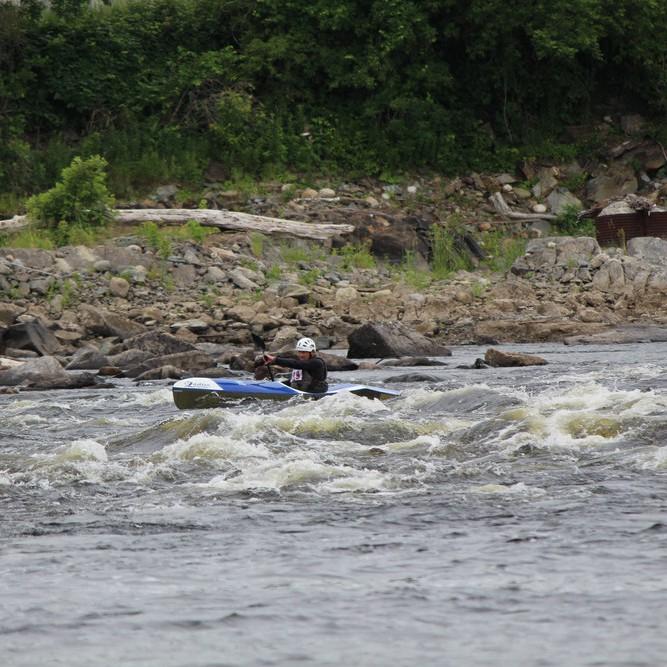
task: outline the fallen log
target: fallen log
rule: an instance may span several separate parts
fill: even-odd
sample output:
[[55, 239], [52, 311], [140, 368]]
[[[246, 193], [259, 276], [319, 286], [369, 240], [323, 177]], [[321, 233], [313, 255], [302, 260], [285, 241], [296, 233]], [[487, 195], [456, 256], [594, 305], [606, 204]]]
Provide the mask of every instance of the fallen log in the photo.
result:
[[512, 211], [508, 204], [504, 199], [501, 193], [497, 192], [490, 196], [489, 200], [495, 209], [497, 213], [510, 219], [530, 221], [545, 220], [553, 220], [557, 219], [557, 216], [553, 214], [543, 213], [523, 213]]
[[[194, 220], [205, 226], [241, 231], [255, 231], [270, 235], [281, 235], [318, 240], [327, 240], [340, 235], [351, 234], [354, 230], [354, 225], [337, 224], [309, 223], [224, 210], [202, 209], [115, 209], [113, 218], [119, 223], [132, 224], [150, 221], [165, 224], [181, 224]], [[13, 231], [29, 225], [28, 216], [15, 216], [9, 220], [0, 220], [0, 231]]]

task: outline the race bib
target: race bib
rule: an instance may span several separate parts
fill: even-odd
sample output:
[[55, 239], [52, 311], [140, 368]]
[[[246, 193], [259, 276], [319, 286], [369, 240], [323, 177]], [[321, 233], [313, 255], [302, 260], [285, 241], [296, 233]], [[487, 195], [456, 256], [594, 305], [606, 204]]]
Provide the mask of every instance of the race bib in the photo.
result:
[[303, 371], [300, 369], [293, 369], [292, 372], [290, 381], [293, 382], [300, 382], [303, 378]]

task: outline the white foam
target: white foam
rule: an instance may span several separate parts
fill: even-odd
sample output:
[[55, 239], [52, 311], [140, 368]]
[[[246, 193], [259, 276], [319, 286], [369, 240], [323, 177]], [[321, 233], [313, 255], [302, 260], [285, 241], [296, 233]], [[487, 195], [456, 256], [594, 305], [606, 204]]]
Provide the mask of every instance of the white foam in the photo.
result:
[[56, 458], [61, 462], [67, 461], [74, 462], [88, 461], [107, 462], [108, 458], [106, 450], [104, 446], [96, 441], [91, 439], [81, 439], [73, 442], [59, 451]]
[[267, 458], [271, 454], [265, 445], [250, 443], [241, 439], [205, 433], [199, 433], [188, 439], [178, 441], [163, 448], [156, 456], [168, 460], [186, 460], [190, 461], [200, 459], [213, 460], [217, 459], [234, 460], [248, 458]]
[[512, 485], [496, 484], [487, 484], [469, 489], [474, 493], [485, 494], [516, 495], [531, 496], [542, 496], [546, 494], [545, 490], [539, 487], [535, 487], [529, 486], [522, 482], [520, 482]]

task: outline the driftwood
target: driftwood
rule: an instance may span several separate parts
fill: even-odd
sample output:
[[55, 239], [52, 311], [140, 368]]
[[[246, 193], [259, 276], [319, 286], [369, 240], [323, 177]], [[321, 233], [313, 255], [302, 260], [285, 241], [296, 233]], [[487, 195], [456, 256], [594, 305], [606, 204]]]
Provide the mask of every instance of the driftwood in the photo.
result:
[[499, 214], [511, 219], [531, 221], [544, 220], [553, 220], [557, 219], [557, 216], [553, 214], [541, 213], [521, 213], [512, 211], [500, 192], [497, 192], [489, 197], [489, 200]]
[[[327, 240], [340, 235], [351, 234], [354, 230], [354, 225], [309, 223], [278, 218], [274, 218], [224, 210], [202, 209], [116, 209], [113, 216], [117, 222], [129, 224], [151, 221], [166, 224], [182, 224], [194, 219], [203, 226], [209, 226], [224, 229], [243, 231], [255, 231], [270, 235], [283, 235], [318, 240]], [[0, 220], [0, 231], [13, 231], [29, 225], [29, 221], [26, 216], [14, 216], [11, 220]]]

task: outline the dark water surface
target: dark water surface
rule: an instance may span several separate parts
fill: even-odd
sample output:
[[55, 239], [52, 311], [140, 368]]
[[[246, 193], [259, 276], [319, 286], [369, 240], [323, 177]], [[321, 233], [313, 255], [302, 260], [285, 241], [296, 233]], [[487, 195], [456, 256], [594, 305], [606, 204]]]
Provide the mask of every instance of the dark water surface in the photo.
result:
[[[403, 397], [386, 404], [346, 395], [314, 402], [254, 403], [207, 411], [178, 412], [167, 387], [122, 385], [110, 390], [27, 393], [0, 399], [0, 663], [3, 667], [47, 665], [184, 667], [266, 665], [515, 665], [658, 666], [667, 662], [667, 344], [604, 347], [510, 346], [546, 356], [548, 367], [461, 371], [452, 367], [483, 355], [478, 348], [456, 348], [447, 368], [419, 369], [443, 379], [438, 384], [402, 385]], [[379, 383], [400, 369], [338, 375], [345, 380]]]

